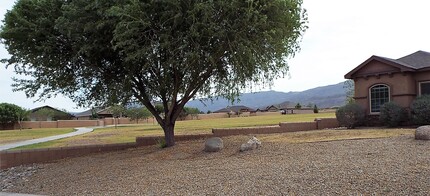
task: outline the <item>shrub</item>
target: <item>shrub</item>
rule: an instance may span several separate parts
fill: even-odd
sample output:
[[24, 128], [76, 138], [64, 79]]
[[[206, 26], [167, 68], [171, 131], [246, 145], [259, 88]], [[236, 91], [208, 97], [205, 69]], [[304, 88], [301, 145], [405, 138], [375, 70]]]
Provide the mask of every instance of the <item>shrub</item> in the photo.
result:
[[403, 122], [407, 121], [407, 114], [406, 110], [397, 104], [393, 102], [387, 102], [381, 106], [380, 115], [380, 120], [383, 124], [391, 127], [395, 127], [400, 125]]
[[365, 112], [363, 108], [359, 105], [356, 103], [348, 103], [348, 104], [339, 108], [336, 112], [336, 117], [339, 122], [340, 125], [343, 126], [347, 127], [348, 129], [353, 128], [363, 123], [365, 118]]
[[156, 138], [156, 143], [159, 148], [166, 148], [167, 146], [166, 142], [164, 138], [158, 138], [157, 140]]
[[314, 113], [318, 113], [319, 111], [317, 106], [315, 105], [314, 104], [313, 111]]
[[413, 122], [418, 125], [430, 124], [430, 97], [429, 95], [426, 95], [418, 97], [412, 102], [411, 108], [411, 111]]

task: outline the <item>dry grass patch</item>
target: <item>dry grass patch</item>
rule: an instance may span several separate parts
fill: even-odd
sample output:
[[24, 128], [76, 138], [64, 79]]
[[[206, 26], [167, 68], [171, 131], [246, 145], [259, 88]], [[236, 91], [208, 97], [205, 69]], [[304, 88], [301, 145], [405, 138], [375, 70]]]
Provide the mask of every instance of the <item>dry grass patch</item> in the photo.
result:
[[260, 137], [262, 141], [267, 142], [276, 142], [299, 143], [320, 142], [325, 141], [346, 140], [359, 139], [363, 139], [382, 138], [399, 136], [404, 135], [413, 135], [416, 129], [346, 129], [342, 130], [334, 129], [329, 129], [327, 130], [306, 131], [302, 132], [292, 132], [280, 134], [273, 135], [267, 135]]
[[0, 131], [0, 145], [27, 140], [35, 139], [45, 137], [69, 133], [74, 131], [74, 129], [72, 128], [42, 128], [40, 129], [34, 129], [12, 130], [8, 130]]

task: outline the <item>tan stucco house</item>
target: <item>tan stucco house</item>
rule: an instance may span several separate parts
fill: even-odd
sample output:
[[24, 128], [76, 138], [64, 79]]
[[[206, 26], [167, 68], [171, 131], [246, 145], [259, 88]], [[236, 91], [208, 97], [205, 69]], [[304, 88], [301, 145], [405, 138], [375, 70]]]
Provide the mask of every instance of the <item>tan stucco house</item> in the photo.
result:
[[354, 80], [355, 86], [355, 93], [354, 98], [358, 104], [364, 107], [368, 115], [378, 115], [380, 111], [380, 107], [385, 103], [391, 101], [395, 102], [405, 108], [409, 108], [412, 102], [417, 96], [425, 94], [430, 94], [430, 52], [419, 51], [397, 59], [393, 59], [379, 56], [372, 56], [354, 69], [345, 75], [345, 78]]

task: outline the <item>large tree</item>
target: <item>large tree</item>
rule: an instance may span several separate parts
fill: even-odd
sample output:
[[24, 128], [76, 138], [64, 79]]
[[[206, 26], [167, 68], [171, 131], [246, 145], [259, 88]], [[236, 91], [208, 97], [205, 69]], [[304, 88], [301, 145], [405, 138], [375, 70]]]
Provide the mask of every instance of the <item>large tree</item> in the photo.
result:
[[[80, 105], [125, 103], [131, 100], [137, 100], [152, 113], [164, 131], [167, 146], [174, 146], [174, 128], [176, 120], [189, 100], [197, 96], [202, 97], [221, 96], [234, 100], [244, 88], [250, 88], [255, 85], [271, 85], [273, 80], [284, 75], [288, 70], [287, 59], [293, 56], [299, 49], [298, 44], [305, 29], [307, 20], [305, 12], [301, 5], [303, 0], [180, 0], [130, 0], [126, 1], [110, 0], [101, 1], [73, 0], [18, 0], [12, 10], [7, 12], [0, 34], [2, 41], [12, 56], [4, 62], [15, 67], [16, 73], [31, 76], [31, 79], [16, 79], [15, 90], [24, 90], [29, 97], [37, 96], [44, 98], [54, 94], [60, 93], [70, 97]], [[155, 103], [163, 105], [163, 113], [157, 113]]]

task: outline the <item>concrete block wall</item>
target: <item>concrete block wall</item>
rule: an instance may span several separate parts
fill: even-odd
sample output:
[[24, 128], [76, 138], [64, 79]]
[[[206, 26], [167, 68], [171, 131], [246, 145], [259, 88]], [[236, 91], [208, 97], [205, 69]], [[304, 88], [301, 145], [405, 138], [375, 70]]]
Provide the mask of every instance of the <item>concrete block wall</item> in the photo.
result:
[[100, 126], [99, 123], [99, 121], [95, 120], [58, 120], [58, 126], [55, 128], [70, 128], [83, 127]]
[[315, 122], [294, 122], [296, 123], [282, 122], [284, 123], [279, 123], [279, 127], [280, 126], [282, 131], [284, 132], [288, 132], [301, 131], [316, 130], [317, 128], [317, 123]]
[[225, 113], [212, 113], [208, 114], [198, 114], [197, 117], [195, 115], [194, 117], [190, 115], [187, 115], [184, 120], [198, 120], [207, 119], [224, 118], [228, 118], [228, 115]]
[[281, 115], [281, 113], [279, 112], [256, 112], [255, 115], [258, 116], [264, 116], [277, 115]]
[[82, 156], [94, 153], [116, 151], [136, 147], [136, 143], [123, 143], [121, 144], [109, 144], [101, 145], [79, 146], [73, 147], [51, 148], [43, 149], [21, 150], [14, 150], [0, 151], [0, 169], [5, 169], [11, 167], [28, 164], [37, 163], [43, 163], [70, 157], [75, 157]]
[[335, 118], [318, 118], [320, 119], [315, 119], [315, 120], [317, 123], [318, 129], [335, 128], [340, 126], [338, 120]]
[[281, 128], [278, 126], [266, 126], [262, 127], [256, 127], [236, 128], [216, 128], [212, 129], [212, 131], [213, 135], [219, 137], [233, 135], [240, 135], [259, 134], [263, 134], [278, 133], [282, 132]]
[[[148, 146], [157, 144], [157, 141], [161, 139], [164, 139], [164, 136], [150, 136], [146, 137], [136, 137], [136, 145], [139, 146]], [[208, 138], [214, 136], [211, 134], [198, 134], [194, 135], [176, 135], [175, 137], [175, 141], [187, 141], [192, 140], [203, 139]]]
[[[22, 128], [25, 129], [49, 128], [67, 128], [84, 127], [101, 126], [114, 125], [114, 119], [112, 118], [104, 118], [106, 119], [90, 120], [69, 120], [47, 121], [25, 121], [21, 123]], [[118, 117], [117, 122], [118, 125], [123, 124], [137, 124], [137, 122], [136, 121], [132, 121], [128, 118], [119, 118]], [[148, 118], [150, 119], [145, 119], [139, 120], [138, 124], [146, 124], [150, 123], [153, 124], [157, 122], [152, 118]], [[20, 125], [17, 123], [10, 129], [19, 129]]]
[[213, 135], [219, 137], [232, 135], [255, 134], [261, 134], [282, 133], [287, 132], [304, 131], [315, 130], [319, 129], [332, 128], [340, 127], [339, 126], [337, 119], [333, 118], [325, 118], [321, 119], [317, 119], [313, 122], [296, 122], [292, 123], [288, 122], [279, 123], [279, 126], [270, 126], [258, 127], [236, 128], [216, 128], [212, 129]]

